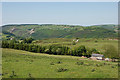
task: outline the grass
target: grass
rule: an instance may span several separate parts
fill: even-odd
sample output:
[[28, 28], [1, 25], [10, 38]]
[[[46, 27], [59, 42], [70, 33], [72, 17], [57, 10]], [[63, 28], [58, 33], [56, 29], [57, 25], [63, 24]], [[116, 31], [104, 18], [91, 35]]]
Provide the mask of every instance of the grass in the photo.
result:
[[61, 55], [52, 55], [28, 52], [20, 50], [8, 49], [2, 49], [3, 53], [2, 54], [2, 64], [3, 78], [38, 78], [117, 78], [118, 76], [118, 68], [117, 63], [111, 62], [99, 61], [95, 61], [87, 59], [84, 59], [80, 57], [71, 56]]
[[115, 46], [115, 47], [118, 51], [118, 40], [108, 40], [107, 38], [101, 39], [103, 38], [94, 39], [96, 38], [87, 38], [89, 39], [85, 38], [80, 38], [78, 42], [77, 41], [76, 45], [71, 44], [73, 43], [73, 39], [76, 39], [74, 38], [69, 39], [65, 38], [50, 38], [52, 39], [47, 39], [36, 41], [36, 43], [34, 44], [46, 46], [54, 44], [58, 44], [66, 46], [69, 46], [71, 48], [75, 48], [81, 45], [84, 45], [88, 48], [94, 48], [102, 52], [104, 52], [103, 47], [104, 46], [110, 44], [108, 45], [112, 45]]

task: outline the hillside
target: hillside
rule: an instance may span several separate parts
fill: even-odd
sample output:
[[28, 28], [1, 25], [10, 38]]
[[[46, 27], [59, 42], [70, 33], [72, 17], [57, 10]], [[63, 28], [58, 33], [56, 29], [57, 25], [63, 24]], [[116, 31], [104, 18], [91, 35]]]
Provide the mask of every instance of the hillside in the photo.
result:
[[62, 56], [55, 55], [51, 55], [45, 54], [39, 53], [41, 54], [36, 53], [19, 50], [9, 49], [2, 49], [3, 53], [2, 58], [2, 70], [3, 78], [38, 78], [117, 78], [118, 76], [118, 64], [113, 62], [99, 61], [95, 61], [84, 58], [71, 56], [67, 56], [61, 55]]
[[[23, 24], [19, 25], [6, 25], [2, 26], [3, 35], [4, 34], [8, 33], [7, 34], [9, 37], [10, 35], [15, 37], [17, 37], [15, 36], [24, 38], [28, 37], [31, 37], [35, 39], [39, 39], [52, 38], [71, 38], [75, 37], [86, 38], [111, 38], [115, 37], [113, 38], [117, 37], [117, 27], [116, 29], [115, 25], [99, 25], [86, 27], [82, 26], [68, 25], [62, 25], [46, 24], [40, 24], [42, 25], [34, 24]], [[8, 34], [9, 32], [9, 36]]]

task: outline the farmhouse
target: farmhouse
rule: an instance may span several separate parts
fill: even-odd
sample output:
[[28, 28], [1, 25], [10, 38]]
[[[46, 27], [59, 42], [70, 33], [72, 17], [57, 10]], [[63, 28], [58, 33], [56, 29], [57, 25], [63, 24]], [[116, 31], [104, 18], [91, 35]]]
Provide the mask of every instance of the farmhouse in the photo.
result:
[[104, 55], [100, 54], [92, 54], [91, 56], [91, 60], [93, 58], [97, 60], [103, 60], [104, 59]]

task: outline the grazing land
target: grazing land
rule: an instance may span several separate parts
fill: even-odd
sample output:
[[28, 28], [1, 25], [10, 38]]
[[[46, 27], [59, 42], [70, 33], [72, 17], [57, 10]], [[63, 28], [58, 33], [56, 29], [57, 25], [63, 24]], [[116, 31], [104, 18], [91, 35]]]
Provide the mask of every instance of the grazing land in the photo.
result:
[[[0, 36], [2, 36], [0, 44], [2, 43], [2, 69], [3, 73], [1, 75], [5, 78], [117, 78], [118, 76], [118, 63], [116, 62], [111, 62], [117, 60], [117, 62], [119, 57], [118, 54], [118, 30], [117, 25], [98, 25], [83, 27], [85, 26], [69, 25], [64, 25], [44, 24], [39, 25], [35, 24], [23, 24], [19, 25], [6, 25], [2, 26], [2, 33], [0, 33]], [[94, 60], [89, 59], [93, 53], [105, 55], [103, 56], [108, 59], [108, 58], [113, 60], [110, 62]]]
[[55, 44], [58, 45], [62, 45], [67, 46], [71, 48], [75, 48], [79, 46], [84, 45], [88, 48], [94, 48], [100, 51], [104, 52], [104, 46], [107, 45], [113, 45], [118, 51], [118, 40], [111, 39], [111, 40], [108, 38], [79, 38], [79, 41], [77, 42], [76, 43], [74, 46], [73, 41], [75, 38], [68, 39], [66, 38], [52, 38], [50, 39], [46, 39], [33, 41], [33, 43], [37, 45], [41, 45], [46, 46]]
[[2, 56], [2, 62], [3, 74], [3, 78], [38, 78], [117, 78], [118, 76], [118, 64], [115, 62], [95, 61], [91, 60], [90, 60], [86, 58], [85, 59], [80, 57], [71, 56], [59, 55], [51, 55], [40, 53], [35, 53], [19, 50], [10, 49], [2, 48], [3, 53]]

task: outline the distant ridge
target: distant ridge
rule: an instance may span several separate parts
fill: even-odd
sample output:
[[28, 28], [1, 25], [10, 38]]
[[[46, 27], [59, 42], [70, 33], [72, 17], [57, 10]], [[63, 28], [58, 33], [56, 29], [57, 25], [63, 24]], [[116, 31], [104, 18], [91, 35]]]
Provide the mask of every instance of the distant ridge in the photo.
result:
[[[10, 25], [6, 25], [2, 26], [3, 35], [4, 33], [6, 36], [5, 32], [10, 33], [16, 36], [17, 37], [23, 37], [21, 38], [31, 37], [35, 39], [39, 39], [52, 38], [72, 38], [76, 37], [83, 38], [116, 38], [118, 36], [117, 32], [118, 34], [118, 29], [117, 25], [112, 24], [108, 25], [96, 25], [84, 27], [85, 26], [75, 25], [65, 25], [61, 24], [63, 25], [59, 24], [8, 24]], [[13, 30], [13, 31], [10, 30], [14, 29]], [[32, 33], [29, 32], [32, 31]], [[10, 34], [9, 36], [11, 37]]]

